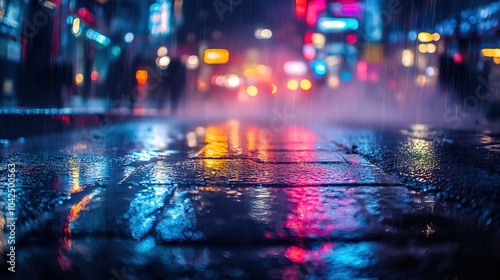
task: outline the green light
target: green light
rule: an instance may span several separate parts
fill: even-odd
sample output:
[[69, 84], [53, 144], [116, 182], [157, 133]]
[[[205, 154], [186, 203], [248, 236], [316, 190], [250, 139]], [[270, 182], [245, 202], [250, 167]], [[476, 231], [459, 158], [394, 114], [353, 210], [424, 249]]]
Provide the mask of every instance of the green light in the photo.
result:
[[121, 54], [121, 48], [117, 46], [113, 46], [115, 47], [112, 47], [111, 51], [114, 56], [117, 57]]

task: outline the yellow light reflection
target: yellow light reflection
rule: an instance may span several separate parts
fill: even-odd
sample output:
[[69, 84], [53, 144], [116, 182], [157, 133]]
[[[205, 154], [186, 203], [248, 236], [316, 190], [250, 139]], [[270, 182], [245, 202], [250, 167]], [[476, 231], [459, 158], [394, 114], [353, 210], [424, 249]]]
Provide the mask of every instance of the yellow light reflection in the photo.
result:
[[[256, 150], [257, 142], [258, 138], [258, 129], [254, 127], [249, 127], [247, 130], [247, 137], [246, 135], [247, 141], [247, 150], [249, 153]], [[252, 154], [248, 155], [250, 156]]]
[[220, 160], [220, 158], [227, 158], [229, 155], [229, 150], [228, 137], [226, 136], [226, 132], [222, 127], [218, 126], [210, 126], [206, 128], [205, 139], [206, 144], [202, 152], [204, 158], [203, 161], [205, 168], [205, 177], [209, 177], [215, 175], [223, 177], [226, 177], [228, 173], [227, 166], [227, 161]]
[[70, 175], [72, 183], [72, 188], [70, 191], [71, 194], [78, 193], [82, 191], [82, 189], [80, 185], [80, 166], [79, 162], [75, 161], [74, 159], [70, 159], [69, 161], [70, 169]]
[[231, 120], [229, 123], [229, 143], [231, 151], [234, 155], [240, 155], [242, 154], [242, 150], [240, 138], [240, 125], [239, 121], [235, 120]]

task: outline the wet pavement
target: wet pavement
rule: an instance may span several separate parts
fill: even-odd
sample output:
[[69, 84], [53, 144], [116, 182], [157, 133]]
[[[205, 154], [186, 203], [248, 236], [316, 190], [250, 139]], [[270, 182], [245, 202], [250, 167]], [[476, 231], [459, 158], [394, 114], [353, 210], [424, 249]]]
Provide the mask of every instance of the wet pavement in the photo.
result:
[[[311, 125], [298, 122], [280, 126], [267, 122], [236, 120], [209, 123], [163, 119], [144, 119], [59, 134], [2, 142], [1, 184], [7, 186], [8, 164], [15, 164], [16, 188], [15, 274], [7, 270], [8, 248], [3, 255], [1, 278], [13, 279], [319, 279], [495, 279], [500, 273], [500, 135], [490, 130], [472, 132], [442, 130], [422, 125], [404, 127], [400, 129], [346, 128], [333, 125]], [[6, 241], [9, 234], [6, 228], [3, 234]], [[4, 217], [9, 218], [10, 212], [4, 211]]]

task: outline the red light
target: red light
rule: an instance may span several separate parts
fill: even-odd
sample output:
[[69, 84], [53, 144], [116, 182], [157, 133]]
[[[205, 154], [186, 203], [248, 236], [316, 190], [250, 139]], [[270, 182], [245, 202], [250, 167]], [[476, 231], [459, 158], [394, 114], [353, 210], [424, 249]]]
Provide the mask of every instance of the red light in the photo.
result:
[[457, 64], [462, 64], [463, 60], [462, 55], [460, 53], [456, 53], [453, 57], [453, 61]]
[[310, 26], [314, 26], [316, 23], [318, 18], [318, 14], [326, 8], [326, 5], [324, 0], [312, 0], [312, 1], [308, 3], [307, 12], [305, 22]]
[[307, 251], [301, 248], [294, 246], [292, 246], [288, 248], [285, 253], [285, 256], [293, 262], [296, 263], [305, 263], [307, 260]]
[[95, 24], [95, 17], [88, 9], [84, 8], [80, 8], [77, 13], [79, 17], [80, 17], [87, 22], [88, 25], [94, 26]]
[[91, 76], [90, 76], [92, 81], [97, 81], [99, 78], [99, 73], [97, 71], [93, 71], [91, 74]]
[[359, 80], [362, 81], [366, 81], [367, 77], [367, 63], [364, 61], [359, 61], [357, 67], [357, 75]]
[[347, 43], [352, 45], [357, 43], [358, 40], [356, 35], [354, 34], [348, 34], [346, 37], [346, 39]]
[[306, 9], [307, 0], [296, 0], [295, 11], [296, 17], [300, 18], [304, 18], [305, 17]]
[[308, 30], [305, 34], [304, 39], [304, 44], [311, 45], [313, 44], [313, 33], [309, 31]]

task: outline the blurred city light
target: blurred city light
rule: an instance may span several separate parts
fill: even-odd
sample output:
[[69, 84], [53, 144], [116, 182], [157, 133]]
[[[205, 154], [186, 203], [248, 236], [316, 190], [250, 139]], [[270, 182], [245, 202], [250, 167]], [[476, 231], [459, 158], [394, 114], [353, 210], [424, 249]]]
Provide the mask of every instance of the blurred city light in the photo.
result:
[[330, 88], [337, 88], [340, 84], [340, 80], [338, 76], [330, 76], [329, 78], [328, 76], [327, 83]]
[[94, 70], [93, 72], [92, 70], [91, 77], [90, 75], [92, 81], [97, 81], [99, 79], [99, 75], [98, 71]]
[[307, 72], [307, 66], [304, 62], [300, 61], [287, 61], [284, 65], [283, 69], [285, 73], [289, 75], [296, 76], [305, 75]]
[[84, 75], [82, 73], [78, 73], [77, 75], [76, 73], [74, 80], [75, 80], [75, 84], [78, 86], [82, 85], [84, 81]]
[[77, 12], [78, 16], [82, 18], [84, 22], [85, 22], [91, 26], [95, 26], [96, 22], [96, 18], [93, 13], [88, 10], [87, 8], [83, 7], [81, 8], [79, 8]]
[[314, 33], [312, 36], [312, 41], [315, 48], [320, 49], [324, 48], [326, 41], [326, 39], [324, 35], [320, 33]]
[[226, 77], [222, 75], [214, 75], [211, 80], [212, 84], [214, 84], [221, 87], [225, 86], [226, 82]]
[[74, 18], [72, 24], [72, 26], [71, 30], [74, 35], [79, 35], [81, 30], [81, 22], [80, 18]]
[[287, 82], [287, 88], [292, 91], [294, 91], [298, 89], [299, 87], [299, 82], [297, 81], [298, 80], [292, 79]]
[[359, 23], [357, 19], [351, 18], [321, 18], [318, 22], [318, 27], [321, 32], [346, 31], [344, 30], [357, 30], [359, 26]]
[[209, 88], [208, 84], [204, 81], [200, 80], [197, 81], [197, 86], [198, 90], [202, 92], [206, 92]]
[[255, 32], [255, 37], [258, 39], [269, 39], [271, 38], [273, 34], [271, 30], [269, 29], [257, 29]]
[[313, 43], [313, 37], [314, 33], [310, 31], [306, 31], [304, 37], [304, 44], [308, 45], [312, 45]]
[[207, 64], [226, 64], [229, 60], [229, 51], [225, 49], [206, 49], [204, 52], [204, 62]]
[[402, 57], [401, 61], [402, 65], [406, 67], [410, 67], [414, 65], [414, 55], [413, 51], [409, 49], [406, 49], [402, 51]]
[[427, 83], [427, 77], [424, 75], [418, 75], [416, 79], [416, 84], [421, 87], [424, 87]]
[[426, 44], [419, 44], [418, 49], [420, 53], [425, 53], [427, 52], [427, 48]]
[[124, 41], [127, 43], [131, 43], [134, 39], [134, 34], [130, 32], [128, 34], [127, 32], [124, 36]]
[[229, 88], [235, 88], [239, 87], [241, 82], [240, 78], [236, 75], [234, 74], [232, 74], [228, 76], [226, 80], [226, 86]]
[[306, 45], [303, 46], [303, 55], [306, 60], [313, 60], [316, 56], [316, 48], [315, 50], [314, 46], [306, 44]]
[[431, 43], [429, 43], [428, 45], [427, 43], [426, 50], [427, 48], [427, 53], [431, 53], [431, 54], [436, 52], [437, 48], [435, 44]]
[[416, 31], [410, 31], [408, 34], [408, 39], [411, 41], [415, 41], [417, 39], [417, 35], [418, 35]]
[[307, 6], [305, 18], [306, 23], [310, 26], [314, 26], [317, 22], [318, 18], [318, 16], [321, 12], [325, 10], [326, 6], [326, 1], [322, 0], [311, 0], [313, 1], [308, 1]]
[[428, 53], [432, 54], [436, 52], [437, 48], [437, 46], [436, 45], [432, 43], [427, 43], [429, 44], [419, 44], [418, 49], [420, 53]]
[[312, 87], [312, 82], [310, 80], [306, 79], [302, 79], [300, 82], [300, 88], [305, 91], [307, 91], [311, 89]]
[[296, 0], [295, 3], [295, 13], [296, 17], [300, 18], [304, 18], [306, 13], [307, 1], [308, 0]]
[[428, 66], [427, 68], [426, 66], [425, 72], [426, 76], [431, 77], [437, 76], [438, 73], [438, 69], [434, 67]]
[[433, 41], [432, 35], [430, 33], [426, 32], [420, 32], [418, 35], [418, 39], [420, 42], [427, 43]]
[[367, 80], [368, 72], [368, 65], [366, 61], [360, 60], [357, 65], [356, 72], [357, 76], [360, 81], [365, 81]]
[[278, 89], [277, 88], [276, 84], [273, 83], [271, 86], [272, 86], [272, 90], [271, 94], [276, 94]]
[[163, 69], [165, 69], [169, 65], [171, 61], [170, 57], [166, 56], [163, 56], [157, 59], [157, 66]]
[[342, 6], [342, 11], [340, 12], [344, 15], [356, 15], [360, 14], [361, 10], [359, 3], [356, 3], [352, 4], [346, 4]]
[[327, 67], [326, 63], [320, 60], [315, 60], [317, 61], [312, 62], [312, 67], [315, 74], [319, 76], [324, 76], [327, 72]]
[[145, 70], [137, 70], [135, 75], [137, 83], [142, 86], [146, 84], [148, 79], [148, 72]]
[[258, 64], [260, 65], [257, 65], [256, 70], [257, 74], [261, 76], [270, 76], [272, 74], [272, 70], [271, 67], [262, 64]]
[[86, 37], [89, 39], [94, 41], [100, 44], [105, 46], [109, 46], [110, 42], [110, 39], [104, 35], [92, 29], [87, 29], [86, 33]]
[[160, 57], [166, 56], [168, 53], [168, 49], [164, 46], [162, 46], [158, 48], [157, 52], [157, 56]]
[[117, 46], [115, 46], [111, 48], [111, 51], [114, 56], [117, 57], [121, 54], [121, 48]]
[[482, 55], [486, 57], [500, 57], [500, 48], [485, 48], [481, 50]]
[[342, 61], [342, 57], [338, 55], [329, 55], [325, 60], [325, 61], [329, 67], [334, 66], [340, 64]]
[[347, 43], [353, 45], [357, 43], [358, 41], [358, 39], [356, 35], [354, 34], [348, 34], [347, 36], [346, 34], [346, 39]]
[[258, 95], [258, 88], [256, 86], [250, 85], [252, 86], [248, 86], [246, 91], [248, 95], [253, 97]]
[[186, 67], [190, 70], [194, 70], [198, 68], [199, 66], [199, 60], [198, 56], [194, 55], [192, 55], [188, 57], [186, 61]]
[[170, 34], [172, 28], [171, 27], [172, 23], [171, 22], [171, 2], [166, 0], [162, 0], [157, 3], [155, 3], [150, 6], [150, 10], [149, 27], [151, 35], [155, 36], [166, 35]]

